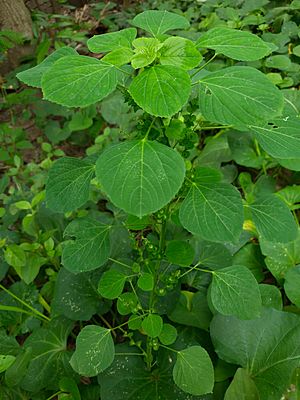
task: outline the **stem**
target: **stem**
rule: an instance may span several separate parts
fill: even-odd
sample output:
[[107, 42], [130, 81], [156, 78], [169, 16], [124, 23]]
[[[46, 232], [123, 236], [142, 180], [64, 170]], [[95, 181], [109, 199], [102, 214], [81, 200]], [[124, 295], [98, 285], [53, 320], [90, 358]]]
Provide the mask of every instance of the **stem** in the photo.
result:
[[67, 393], [65, 392], [60, 390], [60, 391], [57, 392], [52, 395], [45, 400], [50, 400], [61, 394]]
[[101, 315], [99, 315], [99, 316], [102, 321], [111, 331], [114, 337], [116, 338], [116, 334], [113, 330], [113, 328], [107, 320]]
[[145, 136], [143, 140], [147, 140], [149, 134], [153, 126], [155, 121], [156, 121], [156, 117], [155, 116], [151, 123], [146, 132]]
[[208, 61], [201, 66], [197, 68], [195, 72], [190, 76], [191, 78], [195, 76], [198, 72], [205, 68], [208, 64], [214, 60], [218, 54], [219, 53], [215, 53]]
[[49, 322], [50, 320], [50, 318], [49, 318], [37, 310], [21, 299], [13, 293], [7, 289], [2, 285], [0, 283], [0, 289], [1, 289], [7, 293], [16, 300], [32, 311], [32, 312], [41, 317], [45, 320]]
[[109, 258], [109, 260], [115, 263], [123, 266], [127, 268], [132, 269], [132, 267], [122, 262], [112, 258]]

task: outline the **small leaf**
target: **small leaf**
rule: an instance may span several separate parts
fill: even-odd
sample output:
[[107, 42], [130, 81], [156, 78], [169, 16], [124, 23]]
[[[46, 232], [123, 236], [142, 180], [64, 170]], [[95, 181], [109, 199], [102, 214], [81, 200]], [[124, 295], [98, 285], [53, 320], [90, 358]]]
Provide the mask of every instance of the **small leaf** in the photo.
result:
[[163, 117], [170, 117], [179, 111], [185, 105], [189, 98], [191, 90], [191, 83], [190, 78], [187, 72], [179, 68], [169, 65], [157, 65], [146, 69], [134, 78], [129, 88], [129, 92], [137, 104], [144, 110], [150, 114]]
[[197, 42], [197, 46], [200, 47], [209, 48], [215, 50], [219, 54], [223, 54], [230, 58], [242, 61], [254, 61], [262, 58], [271, 53], [272, 50], [269, 45], [257, 36], [247, 31], [241, 31], [224, 27], [216, 27], [203, 34]]
[[85, 107], [101, 100], [115, 90], [118, 80], [117, 70], [113, 65], [91, 57], [83, 56], [68, 56], [62, 58], [55, 62], [51, 68], [43, 75], [42, 82], [42, 86], [44, 98], [50, 101], [69, 107]]
[[103, 189], [108, 195], [113, 203], [118, 207], [124, 209], [127, 213], [135, 215], [139, 217], [152, 213], [162, 208], [175, 196], [182, 185], [185, 173], [184, 161], [176, 151], [162, 144], [152, 141], [142, 140], [136, 141], [126, 142], [109, 147], [105, 152], [100, 155], [96, 165], [96, 175]]
[[135, 48], [134, 52], [136, 52], [132, 58], [132, 67], [136, 69], [144, 67], [152, 63], [155, 59], [158, 51], [162, 45], [157, 39], [153, 38], [138, 38], [133, 41], [133, 45]]
[[254, 131], [256, 137], [259, 143], [266, 152], [275, 158], [289, 159], [300, 158], [300, 120], [295, 117], [284, 119], [276, 119], [271, 123], [264, 126], [251, 126], [251, 130]]
[[134, 293], [129, 292], [125, 292], [127, 293], [123, 293], [118, 299], [117, 304], [117, 309], [120, 315], [127, 315], [131, 313], [133, 311], [137, 304], [137, 299]]
[[64, 236], [71, 236], [76, 238], [73, 242], [69, 242], [64, 246], [62, 256], [62, 263], [66, 269], [67, 269], [71, 272], [75, 273], [88, 271], [96, 269], [103, 265], [107, 260], [110, 254], [110, 242], [109, 233], [111, 227], [91, 218], [81, 218], [71, 222], [67, 227], [64, 233]]
[[163, 327], [159, 337], [160, 342], [165, 345], [169, 345], [173, 344], [176, 340], [177, 336], [177, 332], [176, 328], [172, 325], [165, 323], [167, 324], [163, 324]]
[[261, 292], [262, 303], [263, 307], [270, 307], [278, 310], [281, 311], [283, 307], [282, 300], [282, 296], [280, 290], [276, 286], [268, 284], [259, 284], [260, 294]]
[[202, 59], [202, 56], [195, 46], [193, 42], [187, 39], [179, 37], [168, 37], [163, 43], [163, 45], [160, 51], [160, 61], [162, 65], [171, 65], [176, 66], [185, 70], [189, 70], [199, 65]]
[[0, 373], [1, 373], [7, 370], [14, 362], [16, 358], [15, 356], [9, 355], [0, 355]]
[[115, 50], [118, 50], [122, 48], [130, 48], [132, 47], [131, 43], [135, 38], [137, 34], [136, 28], [128, 28], [118, 31], [94, 36], [87, 41], [87, 45], [89, 50], [94, 53], [103, 53]]
[[129, 63], [132, 59], [134, 55], [133, 51], [128, 48], [125, 47], [114, 50], [103, 57], [102, 56], [102, 61], [118, 66], [122, 66]]
[[26, 262], [26, 255], [23, 249], [19, 246], [15, 244], [8, 245], [4, 253], [4, 257], [6, 262], [10, 265], [14, 267], [21, 267], [25, 266]]
[[144, 291], [149, 291], [153, 290], [154, 284], [154, 278], [152, 274], [148, 273], [143, 273], [139, 278], [137, 282], [139, 288], [143, 290]]
[[75, 352], [71, 358], [70, 363], [73, 369], [82, 376], [92, 377], [97, 375], [103, 371], [111, 365], [114, 359], [115, 352], [114, 345], [110, 330], [94, 325], [88, 325], [81, 330], [76, 340], [76, 348]]
[[196, 396], [212, 392], [214, 384], [214, 372], [211, 360], [205, 349], [200, 346], [192, 346], [178, 352], [176, 362], [173, 371], [173, 377], [177, 386], [185, 392], [189, 393]]
[[213, 272], [213, 279], [211, 287], [211, 297], [213, 305], [217, 311], [224, 315], [234, 315], [241, 319], [251, 319], [259, 316], [262, 304], [259, 286], [254, 276], [249, 269], [243, 266], [233, 265], [235, 266], [227, 267]]
[[255, 202], [249, 205], [253, 220], [253, 221], [260, 236], [264, 239], [273, 242], [280, 242], [285, 243], [296, 239], [297, 235], [297, 225], [293, 216], [286, 205], [278, 198], [274, 195], [270, 195], [257, 199]]
[[161, 317], [159, 315], [155, 314], [149, 314], [149, 315], [145, 317], [142, 323], [142, 328], [148, 336], [152, 337], [153, 338], [158, 336], [161, 334], [163, 327], [163, 321]]
[[195, 252], [193, 248], [188, 242], [175, 240], [168, 242], [168, 243], [166, 247], [166, 254], [167, 260], [171, 263], [182, 266], [186, 266], [190, 265], [193, 261], [195, 256]]
[[211, 73], [200, 79], [200, 91], [199, 96], [200, 106], [200, 110], [204, 117], [209, 121], [232, 125], [246, 129], [248, 125], [256, 125], [261, 124], [281, 114], [283, 107], [283, 94], [270, 81], [263, 73], [251, 67], [242, 67], [234, 66]]
[[91, 164], [83, 160], [71, 157], [63, 157], [54, 162], [52, 167], [50, 169], [46, 186], [46, 198], [47, 206], [57, 212], [67, 212], [75, 210], [85, 204], [89, 197], [89, 192], [90, 182], [94, 173], [94, 165]]
[[63, 57], [68, 56], [74, 56], [78, 54], [73, 48], [69, 47], [62, 47], [50, 54], [46, 59], [36, 66], [27, 70], [21, 72], [17, 74], [17, 78], [28, 85], [41, 88], [41, 83], [42, 77], [57, 60]]
[[187, 29], [190, 25], [187, 19], [182, 16], [166, 11], [148, 10], [139, 14], [133, 19], [132, 24], [137, 27], [141, 28], [150, 33], [154, 36], [160, 35], [170, 30], [181, 29]]
[[114, 299], [118, 297], [122, 292], [126, 281], [126, 275], [123, 274], [116, 270], [111, 269], [113, 270], [106, 271], [102, 276], [99, 282], [98, 288], [98, 292], [105, 298], [110, 299]]
[[300, 307], [300, 293], [299, 289], [300, 285], [300, 266], [295, 266], [297, 267], [291, 268], [289, 269], [285, 276], [285, 280], [284, 287], [285, 292], [290, 301], [298, 307]]

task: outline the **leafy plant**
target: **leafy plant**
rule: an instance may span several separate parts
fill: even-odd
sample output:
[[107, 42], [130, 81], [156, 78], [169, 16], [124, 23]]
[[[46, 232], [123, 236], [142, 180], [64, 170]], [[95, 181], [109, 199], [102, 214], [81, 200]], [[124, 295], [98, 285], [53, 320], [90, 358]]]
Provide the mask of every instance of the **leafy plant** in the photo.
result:
[[[298, 225], [294, 214], [300, 198], [295, 189], [276, 191], [274, 182], [266, 176], [269, 169], [299, 162], [299, 109], [263, 72], [248, 64], [269, 56], [278, 47], [249, 32], [222, 27], [209, 29], [193, 42], [181, 33], [190, 26], [186, 17], [166, 11], [149, 10], [137, 15], [132, 21], [133, 27], [91, 37], [86, 44], [95, 57], [81, 55], [69, 47], [60, 48], [35, 67], [16, 75], [24, 83], [41, 88], [45, 99], [63, 106], [81, 108], [78, 120], [84, 117], [88, 108], [116, 93], [135, 111], [139, 122], [133, 129], [106, 142], [85, 158], [63, 157], [54, 162], [48, 173], [45, 196], [48, 213], [66, 224], [63, 243], [41, 234], [37, 222], [43, 194], [27, 202], [16, 202], [15, 207], [28, 213], [25, 232], [36, 238], [37, 246], [32, 248], [24, 243], [3, 243], [5, 260], [27, 284], [31, 284], [42, 266], [50, 262], [56, 265], [60, 254], [63, 268], [52, 273], [55, 277], [51, 308], [32, 288], [25, 291], [16, 283], [5, 291], [2, 325], [26, 334], [29, 324], [37, 323], [36, 328], [22, 347], [4, 332], [0, 352], [0, 368], [5, 371], [4, 386], [37, 398], [46, 393], [48, 397], [70, 395], [74, 400], [81, 397], [80, 375], [90, 379], [91, 385], [86, 398], [106, 400], [113, 395], [116, 399], [216, 399], [236, 400], [245, 397], [264, 400], [280, 399], [295, 381], [300, 362], [298, 308], [283, 310], [282, 293], [265, 279], [271, 273], [292, 303], [298, 307], [299, 299], [295, 282], [299, 281]], [[263, 173], [253, 179], [249, 173], [236, 171], [232, 158], [239, 164], [261, 169]], [[217, 59], [229, 61], [225, 68], [209, 69]], [[19, 362], [23, 366], [16, 385], [12, 376]], [[35, 258], [36, 274], [27, 263], [33, 252]], [[247, 142], [245, 155], [238, 144]], [[22, 316], [20, 322], [11, 317], [12, 313]], [[75, 336], [76, 342], [68, 346], [68, 339]], [[146, 31], [147, 36], [137, 37], [138, 33]], [[49, 317], [44, 314], [41, 306], [49, 313]]]

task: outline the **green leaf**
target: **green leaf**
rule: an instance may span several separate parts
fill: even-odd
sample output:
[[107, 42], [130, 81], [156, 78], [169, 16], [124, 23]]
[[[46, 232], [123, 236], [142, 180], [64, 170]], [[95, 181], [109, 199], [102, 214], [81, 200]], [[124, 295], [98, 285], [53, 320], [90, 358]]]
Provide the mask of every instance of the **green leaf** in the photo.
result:
[[274, 242], [280, 242], [285, 243], [296, 239], [297, 235], [297, 225], [293, 216], [286, 205], [277, 197], [274, 195], [269, 195], [258, 199], [253, 203], [249, 205], [250, 210], [252, 215], [253, 221], [259, 234], [263, 239]]
[[16, 357], [11, 355], [0, 355], [0, 373], [1, 373], [7, 370], [15, 361]]
[[242, 227], [244, 219], [242, 202], [241, 197], [236, 188], [226, 183], [207, 183], [196, 177], [187, 195], [180, 208], [179, 216], [182, 224], [187, 230], [197, 235], [206, 240], [218, 242], [227, 241], [236, 241], [239, 237], [242, 231]]
[[174, 150], [162, 144], [153, 141], [149, 141], [143, 140], [126, 142], [109, 147], [105, 152], [100, 155], [96, 165], [96, 175], [103, 189], [108, 195], [113, 203], [118, 207], [124, 209], [127, 213], [135, 215], [139, 217], [155, 212], [165, 206], [177, 193], [183, 183], [185, 172], [184, 162], [180, 155]]
[[220, 358], [230, 363], [238, 364], [244, 368], [257, 386], [260, 395], [260, 399], [269, 400], [280, 399], [285, 391], [290, 385], [292, 374], [296, 367], [300, 366], [300, 317], [290, 313], [278, 311], [271, 308], [265, 308], [260, 318], [247, 321], [238, 319], [234, 317], [227, 317], [220, 315], [215, 316], [211, 325], [211, 335], [215, 349]]
[[251, 319], [260, 315], [261, 308], [262, 304], [259, 286], [254, 276], [248, 268], [243, 266], [234, 265], [234, 266], [224, 268], [213, 272], [213, 278], [211, 288], [211, 297], [213, 305], [217, 311], [224, 315], [234, 315], [241, 319]]
[[233, 380], [227, 390], [225, 395], [224, 400], [260, 400], [260, 397], [257, 388], [255, 384], [249, 375], [248, 372], [241, 368], [239, 368], [236, 372], [234, 376]]
[[133, 45], [135, 48], [134, 52], [136, 52], [132, 58], [132, 67], [136, 69], [144, 67], [152, 63], [155, 59], [158, 51], [162, 45], [157, 39], [153, 38], [138, 38], [133, 41]]
[[187, 19], [182, 16], [166, 11], [148, 10], [139, 14], [133, 19], [132, 24], [150, 33], [154, 36], [160, 35], [170, 30], [181, 29], [187, 29], [190, 25]]
[[196, 43], [197, 46], [215, 50], [219, 54], [223, 54], [228, 57], [236, 60], [245, 61], [254, 61], [262, 58], [271, 53], [272, 50], [269, 45], [257, 36], [249, 32], [232, 29], [224, 27], [216, 27], [203, 34]]
[[300, 120], [295, 117], [284, 119], [276, 119], [271, 123], [264, 126], [251, 126], [251, 130], [254, 131], [256, 137], [259, 143], [265, 151], [275, 158], [291, 159], [296, 158], [300, 158]]
[[110, 270], [105, 272], [102, 276], [99, 282], [98, 288], [98, 292], [105, 298], [110, 299], [114, 299], [118, 297], [122, 292], [123, 291], [127, 276], [122, 273], [116, 270], [112, 269]]
[[168, 243], [166, 247], [166, 255], [167, 259], [170, 263], [182, 266], [189, 266], [193, 261], [195, 256], [195, 252], [193, 248], [188, 242], [175, 240], [168, 242]]
[[[68, 399], [75, 400], [81, 400], [81, 396], [77, 385], [75, 381], [72, 379], [67, 377], [63, 377], [59, 382], [59, 388], [64, 392], [68, 393], [65, 398], [63, 396], [61, 400], [70, 400]], [[70, 397], [69, 395], [70, 393]]]
[[288, 56], [282, 55], [272, 55], [265, 60], [265, 63], [266, 67], [274, 69], [284, 70], [288, 70], [291, 66], [291, 61]]
[[14, 387], [20, 385], [21, 382], [26, 374], [28, 366], [29, 363], [32, 358], [32, 348], [27, 348], [18, 354], [13, 364], [6, 370], [5, 377], [5, 383], [10, 387]]
[[53, 298], [51, 306], [52, 311], [54, 314], [61, 314], [70, 319], [84, 321], [91, 319], [91, 317], [99, 311], [100, 305], [100, 297], [96, 290], [96, 282], [100, 272], [85, 273], [75, 274], [68, 271], [64, 268], [61, 268], [58, 273], [56, 278]]
[[285, 278], [284, 289], [286, 294], [290, 301], [296, 305], [298, 307], [300, 307], [300, 294], [299, 290], [300, 284], [300, 266], [295, 266], [297, 267], [291, 268], [286, 272]]
[[103, 57], [102, 60], [106, 62], [117, 66], [121, 66], [130, 63], [134, 55], [133, 51], [128, 48], [125, 47], [114, 50]]
[[128, 292], [126, 292], [119, 296], [117, 303], [117, 309], [120, 315], [127, 315], [131, 313], [136, 306], [137, 304], [137, 299], [134, 293]]
[[193, 395], [201, 395], [212, 392], [214, 384], [214, 372], [211, 360], [205, 349], [200, 346], [192, 346], [183, 350], [182, 350], [177, 353], [177, 359], [173, 371], [173, 377], [177, 386], [184, 391]]
[[260, 250], [259, 244], [252, 243], [248, 243], [241, 248], [238, 252], [234, 254], [233, 261], [231, 264], [238, 265], [242, 265], [247, 267], [253, 274], [258, 282], [264, 281], [265, 276], [263, 270], [265, 266], [264, 262], [264, 258]]
[[26, 374], [20, 386], [25, 390], [37, 392], [47, 387], [56, 387], [57, 383], [61, 377], [67, 374], [72, 374], [72, 370], [69, 365], [70, 353], [67, 349], [67, 339], [73, 325], [70, 321], [63, 319], [52, 320], [45, 328], [40, 328], [34, 331], [27, 339], [25, 343], [25, 349], [32, 348], [31, 359]]
[[89, 377], [96, 376], [110, 366], [114, 359], [115, 352], [114, 345], [110, 330], [96, 325], [88, 325], [81, 330], [76, 340], [76, 349], [70, 361], [72, 368], [81, 375]]
[[25, 266], [26, 262], [26, 255], [23, 249], [19, 246], [15, 244], [10, 244], [12, 245], [8, 245], [4, 253], [4, 257], [6, 262], [10, 265], [14, 267], [21, 267]]
[[167, 324], [163, 324], [163, 327], [159, 337], [160, 342], [165, 345], [169, 345], [173, 344], [176, 340], [177, 336], [177, 332], [176, 328], [172, 325], [165, 323]]
[[268, 284], [259, 284], [259, 288], [261, 296], [262, 301], [262, 305], [265, 307], [270, 307], [278, 310], [281, 311], [283, 307], [282, 300], [282, 296], [280, 291], [276, 286]]
[[150, 273], [143, 273], [139, 278], [137, 282], [139, 288], [143, 290], [144, 291], [149, 291], [153, 290], [154, 286], [154, 278], [152, 274]]
[[150, 114], [162, 117], [170, 117], [179, 111], [187, 102], [189, 98], [191, 90], [191, 81], [187, 72], [179, 68], [168, 65], [157, 65], [146, 69], [134, 78], [128, 90], [136, 103], [144, 110]]
[[135, 38], [137, 34], [136, 28], [127, 28], [119, 31], [94, 36], [87, 41], [88, 48], [91, 52], [98, 53], [103, 53], [124, 48], [132, 48], [132, 42]]
[[63, 249], [62, 258], [62, 263], [67, 270], [74, 273], [84, 272], [96, 269], [102, 266], [107, 261], [110, 254], [110, 240], [109, 235], [111, 226], [102, 223], [92, 218], [81, 218], [71, 222], [67, 227], [64, 233], [64, 236], [71, 236], [75, 238], [73, 242], [67, 242]]
[[46, 201], [48, 207], [55, 211], [64, 212], [73, 211], [82, 206], [86, 203], [89, 197], [89, 193], [90, 183], [94, 173], [94, 165], [90, 164], [86, 161], [71, 157], [63, 157], [54, 162], [53, 166], [50, 169], [46, 186]]
[[200, 93], [199, 97], [200, 105], [200, 110], [204, 117], [209, 121], [232, 125], [244, 129], [249, 125], [253, 125], [262, 124], [280, 114], [283, 108], [283, 96], [279, 90], [270, 81], [263, 73], [251, 67], [242, 67], [234, 66], [217, 71], [207, 75], [200, 80]]
[[44, 98], [50, 101], [69, 107], [85, 107], [101, 100], [115, 90], [118, 80], [117, 70], [113, 65], [91, 57], [83, 56], [68, 56], [62, 58], [55, 62], [51, 68], [43, 75], [42, 82], [42, 86]]
[[189, 70], [199, 65], [202, 60], [202, 56], [192, 41], [179, 37], [168, 37], [163, 43], [163, 45], [160, 51], [160, 61], [162, 65], [171, 65], [176, 66], [185, 70]]
[[163, 327], [163, 321], [161, 317], [159, 315], [155, 314], [149, 314], [149, 315], [145, 317], [142, 323], [142, 328], [148, 336], [152, 337], [153, 338], [158, 336], [161, 334]]
[[41, 81], [43, 76], [52, 66], [57, 60], [63, 57], [68, 56], [74, 56], [78, 54], [73, 48], [69, 47], [62, 47], [50, 54], [46, 59], [36, 66], [25, 71], [23, 71], [17, 74], [17, 78], [28, 85], [40, 88], [42, 86]]

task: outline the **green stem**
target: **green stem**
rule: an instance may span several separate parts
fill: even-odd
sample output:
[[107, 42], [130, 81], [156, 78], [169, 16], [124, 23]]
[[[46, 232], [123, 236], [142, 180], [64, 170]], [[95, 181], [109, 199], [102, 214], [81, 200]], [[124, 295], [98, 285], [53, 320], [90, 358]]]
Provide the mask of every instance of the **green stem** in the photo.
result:
[[215, 59], [218, 54], [216, 52], [208, 61], [201, 66], [197, 68], [195, 72], [193, 74], [192, 73], [190, 77], [192, 78], [193, 77], [199, 72], [203, 69], [211, 62]]
[[57, 392], [52, 395], [45, 400], [49, 400], [53, 399], [59, 395], [62, 394], [67, 393], [65, 392], [60, 390], [60, 391]]
[[0, 289], [1, 289], [7, 293], [16, 300], [32, 311], [34, 313], [39, 316], [45, 320], [49, 322], [50, 320], [50, 318], [49, 318], [37, 310], [21, 299], [13, 293], [7, 289], [2, 285], [0, 283]]

